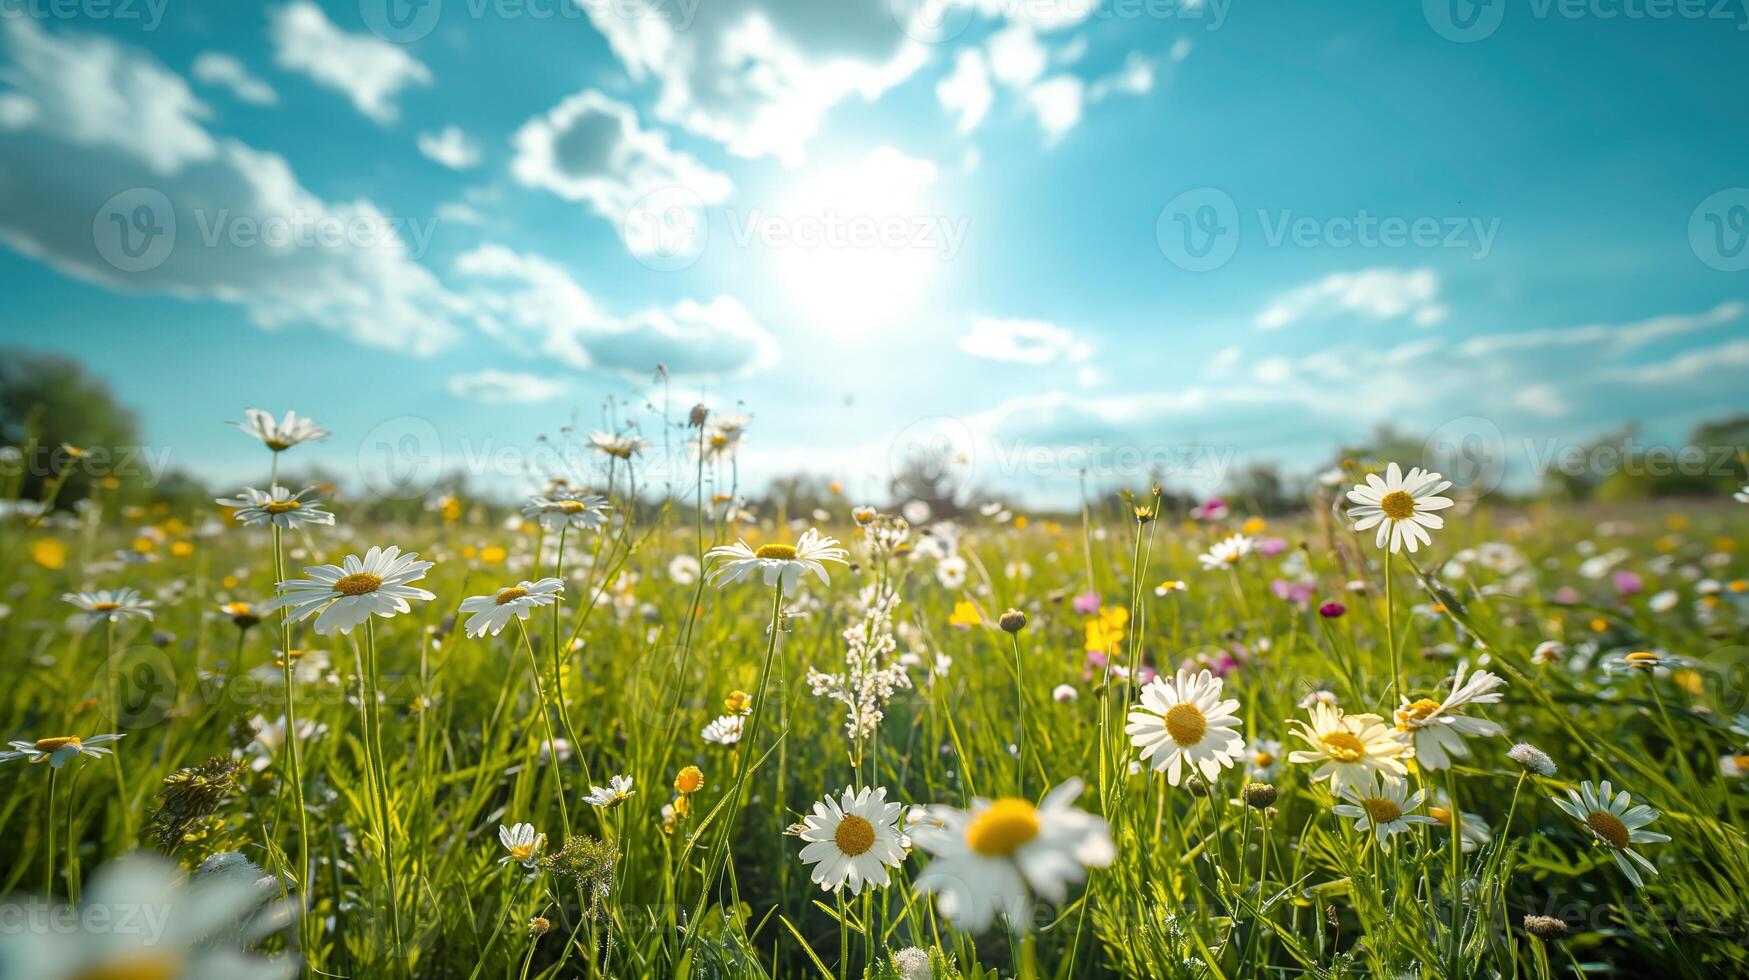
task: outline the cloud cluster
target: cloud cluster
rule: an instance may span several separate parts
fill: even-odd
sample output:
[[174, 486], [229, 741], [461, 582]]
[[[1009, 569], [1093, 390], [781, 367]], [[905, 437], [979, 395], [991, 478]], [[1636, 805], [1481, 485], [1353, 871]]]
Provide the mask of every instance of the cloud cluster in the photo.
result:
[[403, 46], [392, 44], [369, 34], [345, 32], [330, 21], [319, 6], [309, 0], [300, 0], [269, 10], [269, 38], [275, 49], [275, 61], [280, 68], [305, 74], [319, 85], [339, 91], [348, 97], [358, 111], [379, 124], [389, 124], [399, 116], [395, 99], [406, 86], [431, 84], [434, 78], [427, 67], [409, 54]]
[[1431, 326], [1445, 319], [1449, 310], [1439, 302], [1440, 278], [1431, 268], [1402, 269], [1379, 267], [1332, 274], [1278, 296], [1256, 317], [1256, 325], [1263, 329], [1279, 329], [1308, 319], [1323, 318], [1346, 313], [1377, 320], [1408, 318], [1417, 326]]

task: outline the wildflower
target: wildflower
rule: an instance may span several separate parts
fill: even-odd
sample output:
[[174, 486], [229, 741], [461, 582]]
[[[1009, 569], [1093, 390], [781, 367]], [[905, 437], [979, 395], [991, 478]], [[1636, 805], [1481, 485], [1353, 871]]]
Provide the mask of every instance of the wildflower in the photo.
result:
[[530, 870], [538, 866], [541, 852], [546, 840], [545, 834], [537, 834], [532, 824], [519, 823], [510, 827], [500, 826], [499, 840], [508, 853], [498, 861], [500, 865], [515, 862]]
[[704, 776], [701, 770], [696, 766], [686, 766], [677, 773], [673, 785], [675, 791], [684, 797], [696, 792], [704, 786]]
[[624, 775], [615, 775], [610, 778], [608, 787], [591, 786], [591, 793], [585, 797], [585, 802], [600, 808], [613, 808], [635, 795], [632, 777]]
[[594, 903], [610, 894], [619, 853], [615, 848], [594, 837], [574, 834], [567, 839], [563, 847], [548, 856], [544, 863], [547, 871], [589, 894], [592, 902], [591, 913], [595, 912]]
[[141, 617], [148, 620], [154, 619], [151, 609], [156, 603], [143, 599], [139, 590], [128, 588], [113, 590], [101, 590], [90, 592], [64, 593], [61, 599], [85, 611], [84, 619], [91, 621], [122, 620], [132, 617]]
[[1561, 918], [1531, 914], [1523, 915], [1522, 923], [1526, 932], [1535, 937], [1545, 941], [1564, 937], [1568, 930], [1567, 924]]
[[471, 614], [464, 625], [466, 636], [477, 637], [487, 634], [496, 636], [507, 626], [512, 616], [526, 622], [534, 610], [557, 602], [563, 593], [563, 583], [561, 579], [549, 577], [534, 581], [523, 581], [494, 593], [466, 598], [459, 605], [459, 612]]
[[1658, 817], [1658, 812], [1645, 805], [1632, 805], [1631, 796], [1624, 790], [1612, 796], [1613, 788], [1608, 780], [1597, 786], [1587, 779], [1577, 790], [1568, 789], [1568, 799], [1552, 798], [1556, 805], [1590, 830], [1597, 845], [1607, 847], [1616, 864], [1636, 887], [1643, 887], [1643, 881], [1635, 865], [1654, 875], [1658, 874], [1656, 867], [1647, 859], [1631, 848], [1630, 844], [1668, 842], [1670, 836], [1643, 829]]
[[976, 605], [969, 601], [962, 600], [955, 603], [953, 610], [948, 620], [949, 625], [956, 628], [966, 629], [980, 625], [984, 622]]
[[1331, 601], [1320, 605], [1318, 611], [1321, 618], [1328, 619], [1334, 619], [1341, 618], [1346, 612], [1346, 606], [1339, 602]]
[[1603, 662], [1605, 669], [1611, 672], [1630, 670], [1652, 672], [1659, 669], [1679, 666], [1684, 662], [1679, 658], [1661, 651], [1635, 651], [1610, 657]]
[[189, 831], [195, 829], [237, 793], [239, 786], [238, 777], [243, 768], [242, 763], [220, 757], [213, 757], [196, 766], [179, 769], [164, 778], [157, 793], [158, 807], [148, 821], [148, 830], [163, 851], [172, 852], [184, 841]]
[[678, 584], [689, 585], [696, 582], [700, 571], [698, 559], [691, 555], [677, 555], [668, 563], [667, 570], [669, 577]]
[[1187, 585], [1183, 580], [1166, 580], [1155, 586], [1154, 592], [1157, 597], [1164, 597], [1172, 593], [1186, 591]]
[[1491, 736], [1503, 733], [1501, 726], [1487, 719], [1462, 715], [1461, 711], [1466, 705], [1498, 702], [1502, 696], [1496, 689], [1505, 683], [1503, 679], [1485, 670], [1478, 670], [1465, 681], [1466, 663], [1460, 663], [1453, 679], [1450, 693], [1440, 702], [1425, 698], [1411, 701], [1405, 697], [1395, 713], [1396, 727], [1407, 736], [1413, 746], [1417, 765], [1428, 770], [1447, 769], [1452, 759], [1466, 756], [1470, 753], [1464, 741], [1465, 736]]
[[1144, 761], [1151, 761], [1154, 770], [1166, 772], [1168, 784], [1176, 787], [1186, 766], [1213, 781], [1223, 769], [1231, 767], [1244, 750], [1244, 739], [1237, 731], [1239, 702], [1233, 699], [1221, 700], [1224, 681], [1213, 677], [1206, 669], [1195, 675], [1182, 667], [1173, 680], [1156, 678], [1141, 689], [1140, 706], [1129, 711], [1126, 730]]
[[1745, 484], [1737, 491], [1733, 493], [1733, 499], [1740, 503], [1749, 503], [1749, 484]]
[[1412, 824], [1434, 824], [1434, 818], [1412, 812], [1422, 805], [1424, 794], [1418, 790], [1410, 794], [1408, 780], [1374, 773], [1368, 776], [1365, 784], [1349, 783], [1341, 788], [1341, 797], [1349, 802], [1333, 805], [1331, 813], [1344, 817], [1357, 818], [1353, 828], [1358, 831], [1371, 831], [1383, 847], [1389, 847], [1388, 837], [1409, 830]]
[[1405, 478], [1397, 464], [1392, 462], [1382, 480], [1377, 474], [1367, 474], [1365, 483], [1356, 485], [1346, 496], [1355, 504], [1347, 512], [1355, 519], [1354, 530], [1359, 531], [1377, 526], [1376, 546], [1398, 553], [1406, 542], [1411, 553], [1432, 540], [1426, 530], [1443, 528], [1443, 518], [1430, 512], [1452, 507], [1453, 500], [1437, 495], [1451, 485], [1438, 474], [1414, 466]]
[[809, 668], [807, 679], [812, 694], [839, 702], [848, 708], [845, 729], [850, 738], [863, 739], [873, 733], [884, 717], [884, 707], [898, 690], [910, 688], [912, 683], [904, 663], [893, 658], [899, 644], [895, 632], [895, 610], [901, 600], [896, 589], [886, 583], [868, 585], [859, 593], [864, 615], [840, 633], [846, 644], [844, 671], [830, 674]]
[[1056, 686], [1052, 691], [1052, 700], [1059, 702], [1072, 702], [1078, 699], [1078, 692], [1075, 687], [1067, 683], [1063, 683]]
[[274, 485], [268, 493], [246, 486], [236, 498], [215, 498], [214, 502], [222, 506], [235, 509], [233, 516], [237, 522], [250, 526], [271, 525], [286, 529], [293, 529], [308, 525], [335, 525], [335, 516], [322, 508], [321, 502], [313, 497], [316, 488], [306, 488], [294, 494], [285, 487]]
[[1084, 615], [1092, 615], [1100, 610], [1102, 603], [1100, 595], [1096, 592], [1090, 592], [1076, 595], [1072, 601], [1072, 607], [1077, 614]]
[[1010, 608], [999, 616], [998, 625], [1003, 631], [1013, 634], [1019, 632], [1027, 626], [1027, 617], [1025, 613], [1017, 609]]
[[1531, 658], [1532, 662], [1539, 665], [1558, 663], [1565, 658], [1567, 651], [1566, 646], [1558, 641], [1548, 640], [1539, 643], [1533, 650]]
[[1253, 540], [1242, 534], [1234, 534], [1211, 545], [1208, 551], [1197, 557], [1204, 570], [1216, 570], [1233, 567], [1253, 550]]
[[550, 921], [544, 917], [540, 916], [532, 916], [528, 922], [528, 932], [531, 937], [538, 937], [547, 933], [551, 927]]
[[1263, 810], [1268, 808], [1276, 802], [1278, 795], [1276, 788], [1269, 783], [1254, 782], [1246, 784], [1242, 792], [1243, 803], [1255, 809]]
[[570, 528], [582, 530], [596, 530], [605, 524], [609, 507], [605, 498], [584, 492], [561, 490], [531, 497], [523, 509], [524, 516], [537, 521], [545, 531], [554, 532]]
[[257, 610], [248, 602], [238, 601], [232, 601], [221, 604], [217, 607], [219, 613], [229, 619], [241, 630], [247, 630], [260, 623], [261, 617]]
[[859, 527], [866, 527], [873, 522], [878, 515], [878, 511], [874, 507], [864, 506], [858, 506], [851, 511], [853, 520]]
[[[1471, 853], [1491, 842], [1491, 832], [1481, 815], [1465, 811], [1459, 811], [1460, 848], [1463, 853]], [[1453, 813], [1448, 801], [1443, 794], [1436, 794], [1436, 801], [1428, 806], [1428, 814], [1438, 826], [1449, 832], [1453, 825]]]
[[1055, 904], [1067, 899], [1067, 885], [1084, 879], [1086, 867], [1106, 867], [1116, 858], [1106, 820], [1070, 806], [1084, 788], [1080, 779], [1071, 779], [1047, 793], [1038, 807], [1023, 799], [974, 800], [971, 811], [940, 805], [930, 807], [928, 819], [910, 830], [914, 843], [936, 857], [914, 881], [919, 890], [937, 895], [938, 911], [957, 927], [979, 933], [989, 928], [998, 910], [1017, 929], [1026, 923], [1029, 900], [1035, 894]]
[[736, 744], [740, 741], [743, 731], [743, 715], [721, 715], [705, 726], [701, 733], [701, 738], [707, 742], [726, 746]]
[[1248, 775], [1254, 779], [1267, 779], [1272, 778], [1278, 766], [1281, 754], [1281, 743], [1274, 739], [1260, 738], [1252, 741], [1245, 749]]
[[1722, 776], [1732, 779], [1740, 779], [1749, 774], [1749, 755], [1743, 754], [1727, 754], [1719, 757], [1719, 769]]
[[590, 435], [589, 440], [592, 447], [607, 456], [623, 460], [629, 460], [650, 445], [648, 441], [632, 435], [617, 435], [596, 430]]
[[271, 414], [261, 409], [251, 408], [245, 411], [245, 420], [236, 424], [246, 433], [258, 439], [272, 451], [278, 453], [304, 442], [325, 438], [330, 434], [319, 427], [309, 418], [300, 416], [294, 411], [288, 411], [282, 420], [276, 422]]
[[1407, 771], [1401, 759], [1410, 749], [1379, 716], [1372, 714], [1345, 714], [1338, 708], [1324, 704], [1314, 704], [1310, 710], [1310, 722], [1294, 721], [1299, 727], [1295, 734], [1309, 745], [1310, 749], [1291, 752], [1287, 759], [1294, 763], [1322, 763], [1312, 776], [1314, 780], [1330, 779], [1332, 791], [1340, 792], [1345, 786], [1360, 785], [1376, 773], [1403, 777]]
[[308, 579], [284, 581], [278, 584], [280, 594], [262, 605], [263, 610], [288, 608], [293, 622], [316, 616], [315, 630], [319, 634], [348, 633], [373, 615], [388, 618], [411, 610], [408, 599], [434, 600], [435, 594], [408, 584], [423, 578], [434, 562], [418, 560], [416, 553], [402, 554], [396, 545], [385, 549], [372, 546], [361, 560], [357, 555], [348, 555], [340, 566], [330, 564], [305, 567]]
[[706, 558], [724, 561], [710, 572], [710, 582], [720, 587], [761, 574], [766, 587], [780, 585], [784, 592], [793, 593], [802, 574], [811, 571], [824, 584], [830, 583], [823, 563], [847, 564], [846, 553], [833, 538], [821, 535], [814, 529], [808, 528], [794, 545], [772, 543], [763, 545], [756, 550], [739, 540], [735, 545], [712, 548]]
[[1552, 777], [1558, 768], [1553, 760], [1543, 751], [1528, 743], [1517, 743], [1508, 750], [1507, 757], [1531, 773], [1546, 778]]
[[836, 891], [848, 884], [851, 895], [859, 895], [864, 885], [884, 888], [890, 880], [887, 868], [901, 866], [909, 841], [896, 827], [903, 805], [887, 802], [885, 788], [864, 788], [859, 792], [847, 788], [836, 800], [831, 794], [814, 805], [812, 813], [803, 819], [799, 837], [806, 842], [799, 855], [804, 865], [812, 865], [810, 879], [826, 891]]
[[965, 584], [968, 566], [965, 559], [958, 555], [950, 555], [939, 560], [936, 567], [936, 578], [943, 587], [949, 589], [959, 589]]
[[1190, 510], [1189, 515], [1192, 519], [1204, 521], [1222, 520], [1228, 514], [1228, 506], [1224, 499], [1217, 497], [1203, 502]]
[[32, 742], [15, 740], [8, 743], [13, 751], [0, 752], [0, 763], [22, 758], [28, 759], [30, 764], [38, 764], [47, 761], [51, 767], [57, 769], [76, 756], [82, 755], [97, 758], [107, 756], [112, 750], [106, 747], [108, 743], [115, 742], [126, 735], [120, 734], [102, 734], [82, 738], [77, 736], [65, 736], [44, 738]]
[[[248, 726], [254, 738], [243, 748], [242, 753], [252, 757], [251, 769], [256, 772], [263, 771], [279, 758], [286, 741], [288, 724], [287, 719], [283, 714], [271, 722], [263, 715], [258, 714], [249, 719]], [[296, 736], [300, 744], [318, 738], [327, 732], [327, 726], [308, 718], [300, 720]]]
[[933, 969], [928, 952], [916, 947], [908, 947], [894, 953], [892, 958], [895, 971], [899, 974], [900, 980], [931, 980]]
[[1120, 606], [1102, 610], [1085, 624], [1085, 650], [1109, 655], [1116, 651], [1123, 640], [1129, 616], [1128, 610]]

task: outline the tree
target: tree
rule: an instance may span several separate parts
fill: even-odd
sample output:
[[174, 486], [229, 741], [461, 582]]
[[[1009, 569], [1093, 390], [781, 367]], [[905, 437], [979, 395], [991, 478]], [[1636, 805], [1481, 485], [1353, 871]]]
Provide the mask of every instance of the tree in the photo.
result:
[[[86, 497], [96, 479], [119, 474], [125, 456], [138, 442], [136, 415], [116, 403], [106, 383], [88, 374], [77, 362], [62, 356], [16, 349], [0, 349], [0, 444], [18, 447], [24, 456], [17, 464], [23, 472], [8, 473], [7, 486], [23, 476], [17, 492], [24, 498], [39, 499], [46, 484], [65, 471], [67, 476], [56, 499], [61, 504]], [[73, 458], [62, 449], [63, 444], [90, 452], [84, 458]]]

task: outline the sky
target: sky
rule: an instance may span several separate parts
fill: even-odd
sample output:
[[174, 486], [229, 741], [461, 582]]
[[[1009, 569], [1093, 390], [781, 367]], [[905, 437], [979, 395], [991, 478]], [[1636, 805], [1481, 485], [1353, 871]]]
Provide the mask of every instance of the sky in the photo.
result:
[[402, 455], [496, 491], [523, 491], [537, 435], [632, 425], [661, 445], [652, 403], [753, 415], [738, 471], [746, 485], [798, 470], [839, 478], [853, 494], [881, 499], [894, 467], [922, 447], [951, 447], [962, 481], [1035, 502], [1072, 498], [1084, 467], [1097, 484], [1214, 487], [1233, 466], [1259, 459], [1307, 473], [1384, 422], [1447, 447], [1482, 442], [1515, 473], [1631, 420], [1649, 441], [1681, 439], [1695, 422], [1740, 410], [1749, 353], [1749, 13], [1739, 1], [1567, 0], [1249, 4], [1221, 0], [297, 0], [3, 0], [0, 20], [0, 344], [76, 356], [137, 411], [156, 457], [222, 484], [260, 476], [261, 450], [229, 426], [248, 406], [309, 414], [334, 434], [301, 458], [367, 484]]

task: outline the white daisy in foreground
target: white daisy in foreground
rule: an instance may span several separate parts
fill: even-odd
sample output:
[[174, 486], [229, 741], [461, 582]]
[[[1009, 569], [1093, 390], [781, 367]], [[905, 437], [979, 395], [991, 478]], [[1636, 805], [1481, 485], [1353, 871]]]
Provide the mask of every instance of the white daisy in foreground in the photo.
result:
[[605, 524], [609, 507], [604, 497], [583, 492], [555, 492], [550, 494], [533, 496], [523, 509], [524, 516], [536, 520], [548, 533], [570, 528], [590, 530], [599, 528]]
[[850, 894], [859, 895], [864, 885], [886, 887], [890, 880], [887, 868], [901, 866], [909, 840], [896, 829], [903, 805], [887, 802], [885, 788], [864, 788], [860, 792], [847, 788], [837, 799], [830, 795], [814, 805], [812, 813], [803, 819], [799, 837], [806, 843], [799, 855], [804, 864], [813, 866], [809, 878], [826, 891], [836, 891], [848, 884]]
[[914, 881], [919, 890], [937, 895], [938, 910], [957, 927], [980, 933], [989, 927], [998, 911], [1017, 928], [1029, 922], [1028, 907], [1034, 894], [1057, 904], [1067, 899], [1067, 885], [1084, 880], [1086, 867], [1106, 867], [1116, 858], [1106, 820], [1070, 806], [1080, 794], [1084, 784], [1076, 777], [1049, 792], [1037, 807], [1025, 799], [974, 800], [971, 811], [941, 805], [931, 806], [928, 817], [910, 830], [913, 842], [936, 857]]
[[410, 610], [409, 599], [434, 600], [434, 593], [407, 584], [422, 578], [435, 563], [417, 560], [417, 553], [402, 554], [397, 546], [370, 548], [363, 558], [348, 554], [339, 567], [331, 564], [305, 567], [308, 578], [278, 583], [279, 594], [261, 605], [263, 612], [286, 607], [293, 622], [316, 616], [315, 630], [319, 634], [348, 633], [374, 615], [388, 618]]
[[1568, 799], [1552, 797], [1555, 804], [1590, 830], [1597, 845], [1607, 847], [1617, 865], [1636, 887], [1643, 887], [1643, 880], [1635, 865], [1655, 876], [1659, 872], [1650, 861], [1630, 848], [1630, 844], [1668, 842], [1669, 836], [1643, 829], [1660, 815], [1647, 805], [1633, 805], [1629, 794], [1625, 790], [1613, 795], [1611, 783], [1606, 780], [1598, 786], [1586, 779], [1577, 790], [1568, 789]]
[[149, 620], [154, 619], [151, 609], [156, 603], [143, 599], [139, 590], [128, 588], [112, 590], [100, 590], [88, 592], [64, 593], [62, 599], [85, 612], [90, 621], [121, 620], [131, 617], [139, 617]]
[[1245, 535], [1236, 533], [1213, 544], [1208, 551], [1197, 557], [1205, 570], [1218, 570], [1232, 567], [1251, 552], [1254, 546], [1253, 540]]
[[293, 495], [286, 487], [274, 485], [268, 493], [246, 486], [236, 498], [215, 498], [215, 504], [236, 509], [235, 520], [248, 526], [273, 525], [288, 529], [309, 525], [332, 525], [336, 522], [333, 514], [321, 509], [321, 501], [314, 498], [315, 488], [306, 488]]
[[537, 867], [546, 839], [545, 834], [537, 834], [532, 824], [519, 823], [510, 827], [500, 826], [499, 837], [501, 843], [508, 853], [498, 861], [500, 865], [515, 862], [530, 870]]
[[1141, 689], [1140, 706], [1129, 710], [1126, 730], [1144, 761], [1150, 761], [1155, 771], [1165, 771], [1169, 785], [1178, 786], [1185, 769], [1200, 771], [1204, 778], [1214, 781], [1222, 770], [1233, 765], [1244, 752], [1244, 739], [1236, 730], [1240, 723], [1236, 713], [1240, 703], [1233, 699], [1221, 700], [1224, 680], [1214, 678], [1207, 668], [1194, 675], [1184, 667], [1172, 678], [1156, 677]]
[[601, 431], [594, 431], [589, 438], [592, 447], [605, 455], [619, 459], [628, 460], [650, 445], [647, 440], [631, 435], [618, 435]]
[[45, 738], [34, 741], [9, 741], [11, 751], [0, 752], [0, 763], [24, 758], [31, 764], [49, 763], [51, 767], [57, 769], [76, 756], [83, 755], [95, 758], [105, 757], [112, 751], [106, 745], [124, 738], [125, 734], [103, 734], [86, 737], [66, 736]]
[[1504, 679], [1486, 670], [1478, 670], [1466, 680], [1467, 663], [1460, 662], [1452, 682], [1452, 689], [1442, 702], [1425, 698], [1410, 702], [1406, 697], [1395, 713], [1396, 727], [1411, 741], [1417, 766], [1430, 770], [1446, 769], [1454, 759], [1468, 756], [1469, 750], [1464, 740], [1466, 736], [1494, 736], [1504, 733], [1501, 725], [1483, 718], [1463, 715], [1460, 711], [1468, 704], [1497, 703], [1503, 695], [1496, 689], [1504, 685]]
[[1410, 794], [1408, 780], [1374, 773], [1364, 783], [1344, 785], [1340, 795], [1346, 802], [1332, 806], [1332, 814], [1355, 819], [1354, 829], [1363, 832], [1371, 831], [1382, 846], [1389, 848], [1389, 836], [1409, 830], [1412, 824], [1433, 824], [1437, 822], [1433, 817], [1412, 813], [1422, 805], [1424, 794], [1418, 790]]
[[617, 806], [635, 795], [632, 777], [624, 775], [615, 775], [610, 778], [608, 787], [592, 786], [590, 794], [585, 797], [585, 802], [601, 808], [611, 808]]
[[1406, 542], [1411, 553], [1432, 540], [1426, 530], [1443, 528], [1443, 518], [1430, 512], [1452, 507], [1454, 502], [1438, 494], [1452, 485], [1438, 474], [1414, 466], [1405, 478], [1396, 462], [1391, 462], [1383, 479], [1376, 474], [1367, 474], [1365, 483], [1357, 484], [1346, 496], [1355, 504], [1347, 509], [1348, 516], [1355, 519], [1354, 530], [1359, 531], [1378, 526], [1376, 545], [1398, 553]]
[[245, 411], [246, 419], [238, 424], [242, 430], [258, 439], [274, 452], [281, 452], [301, 443], [324, 438], [330, 434], [318, 426], [309, 418], [300, 416], [294, 411], [288, 411], [282, 420], [276, 422], [273, 416], [264, 410], [252, 408]]
[[296, 920], [297, 898], [269, 902], [281, 892], [248, 875], [205, 873], [191, 878], [180, 866], [156, 855], [135, 852], [104, 865], [91, 879], [79, 906], [39, 905], [24, 919], [21, 905], [19, 924], [0, 931], [0, 964], [5, 964], [5, 976], [40, 980], [95, 980], [99, 978], [144, 978], [173, 980], [287, 980], [298, 975], [299, 963], [290, 953], [267, 957], [253, 951], [268, 947], [271, 937], [290, 930]]
[[753, 550], [743, 541], [711, 549], [707, 554], [707, 559], [722, 559], [721, 563], [711, 570], [708, 581], [720, 587], [761, 574], [765, 585], [772, 586], [781, 582], [785, 593], [793, 593], [803, 572], [812, 572], [825, 584], [830, 584], [823, 562], [847, 564], [847, 552], [833, 539], [809, 527], [794, 545], [770, 543]]
[[549, 577], [534, 581], [523, 581], [488, 595], [469, 597], [460, 603], [459, 612], [470, 614], [464, 625], [466, 635], [473, 638], [488, 634], [496, 636], [506, 627], [512, 616], [527, 622], [532, 610], [551, 605], [563, 594], [563, 583], [561, 579]]
[[727, 745], [737, 744], [741, 739], [743, 727], [743, 716], [736, 714], [727, 714], [718, 717], [706, 725], [700, 734], [703, 740], [712, 744]]
[[1296, 736], [1308, 743], [1309, 749], [1290, 752], [1288, 760], [1294, 763], [1321, 763], [1311, 778], [1315, 780], [1330, 779], [1332, 791], [1339, 792], [1346, 786], [1364, 786], [1373, 774], [1406, 775], [1406, 768], [1401, 759], [1410, 748], [1380, 716], [1373, 714], [1345, 714], [1338, 708], [1324, 704], [1314, 704], [1310, 710], [1310, 722], [1295, 720]]

